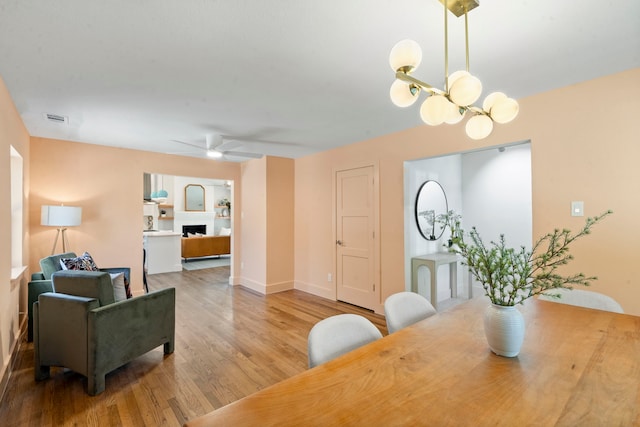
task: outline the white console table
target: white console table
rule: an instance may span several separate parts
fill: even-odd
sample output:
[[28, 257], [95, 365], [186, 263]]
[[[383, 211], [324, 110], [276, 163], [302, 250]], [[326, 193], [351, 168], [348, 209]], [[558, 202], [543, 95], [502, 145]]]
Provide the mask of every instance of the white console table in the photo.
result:
[[437, 270], [440, 265], [449, 264], [450, 278], [450, 284], [451, 298], [457, 298], [457, 263], [461, 258], [456, 254], [445, 252], [434, 253], [413, 257], [411, 263], [412, 267], [411, 290], [418, 293], [418, 270], [420, 266], [426, 266], [430, 272], [430, 302], [437, 311]]
[[181, 233], [169, 231], [157, 231], [153, 232], [143, 232], [143, 245], [146, 251], [147, 274], [152, 274], [161, 273], [182, 271], [181, 256]]

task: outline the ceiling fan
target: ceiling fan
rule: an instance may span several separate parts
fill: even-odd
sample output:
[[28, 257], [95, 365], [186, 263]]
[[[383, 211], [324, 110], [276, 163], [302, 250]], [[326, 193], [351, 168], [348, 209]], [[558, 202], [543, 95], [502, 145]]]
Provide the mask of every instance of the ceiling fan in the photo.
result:
[[263, 157], [264, 154], [239, 151], [233, 150], [243, 144], [242, 141], [236, 139], [224, 140], [224, 136], [220, 134], [205, 134], [205, 144], [204, 146], [194, 143], [187, 142], [179, 140], [171, 140], [171, 141], [190, 146], [204, 151], [208, 157], [230, 161], [242, 161], [248, 159], [257, 159]]

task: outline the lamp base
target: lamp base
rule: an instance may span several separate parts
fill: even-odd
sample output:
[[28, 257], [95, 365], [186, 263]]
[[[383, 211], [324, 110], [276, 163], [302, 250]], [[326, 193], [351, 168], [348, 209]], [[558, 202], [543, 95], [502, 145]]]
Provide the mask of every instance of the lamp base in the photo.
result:
[[66, 253], [66, 228], [58, 228], [57, 231], [56, 237], [53, 245], [51, 255], [54, 255], [55, 253], [56, 248], [58, 240], [61, 234], [62, 234], [62, 240], [63, 252], [61, 253]]

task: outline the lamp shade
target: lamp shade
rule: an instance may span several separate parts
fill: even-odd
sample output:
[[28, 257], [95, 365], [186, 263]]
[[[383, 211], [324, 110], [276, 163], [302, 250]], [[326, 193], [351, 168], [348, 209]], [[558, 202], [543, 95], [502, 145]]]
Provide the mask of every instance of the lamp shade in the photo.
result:
[[63, 206], [43, 205], [41, 209], [41, 225], [50, 226], [66, 227], [67, 226], [77, 226], [81, 224], [81, 220], [82, 208], [73, 206]]
[[407, 72], [416, 68], [420, 65], [422, 58], [422, 52], [420, 47], [417, 42], [409, 39], [405, 39], [397, 43], [390, 52], [389, 61], [391, 67], [394, 72], [403, 69], [407, 70]]

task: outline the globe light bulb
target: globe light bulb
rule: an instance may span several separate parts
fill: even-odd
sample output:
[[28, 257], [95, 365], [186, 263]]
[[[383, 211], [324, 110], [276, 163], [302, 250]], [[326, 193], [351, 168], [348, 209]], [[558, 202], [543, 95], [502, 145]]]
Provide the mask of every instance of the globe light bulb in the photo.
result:
[[507, 97], [503, 92], [493, 92], [486, 97], [483, 103], [483, 110], [489, 114], [493, 121], [502, 124], [512, 121], [517, 115], [519, 111], [519, 104], [513, 99]]
[[468, 106], [473, 104], [480, 96], [482, 92], [482, 84], [478, 78], [472, 75], [467, 72], [463, 72], [460, 76], [455, 79], [449, 79], [449, 94], [452, 101], [461, 106]]
[[424, 122], [429, 125], [434, 126], [441, 124], [449, 117], [451, 109], [451, 104], [448, 99], [441, 95], [433, 95], [428, 97], [422, 105], [420, 111], [420, 115], [423, 121]]
[[455, 81], [464, 76], [470, 75], [470, 73], [466, 71], [462, 70], [459, 70], [449, 75], [447, 79], [448, 87], [449, 89], [455, 82]]
[[404, 108], [413, 105], [417, 101], [420, 92], [420, 88], [416, 86], [403, 81], [398, 79], [396, 79], [392, 84], [390, 90], [390, 96], [391, 100], [396, 106]]
[[390, 53], [389, 62], [391, 67], [394, 72], [401, 70], [403, 70], [407, 73], [418, 67], [420, 65], [422, 58], [422, 52], [420, 47], [417, 42], [409, 39], [405, 39], [395, 44]]
[[466, 113], [466, 109], [462, 108], [455, 104], [449, 101], [449, 110], [445, 119], [445, 123], [450, 124], [456, 124], [460, 122], [464, 118]]
[[483, 102], [482, 107], [485, 112], [489, 113], [492, 107], [498, 102], [507, 98], [507, 97], [504, 93], [500, 92], [493, 92], [488, 95], [487, 96]]
[[519, 109], [519, 104], [514, 99], [510, 98], [505, 98], [496, 102], [492, 107], [489, 112], [492, 119], [496, 122], [502, 124], [507, 123], [513, 120], [518, 115]]
[[490, 117], [483, 114], [479, 114], [470, 118], [467, 122], [465, 129], [468, 136], [472, 139], [476, 140], [480, 140], [485, 138], [492, 132], [493, 128], [493, 122]]

